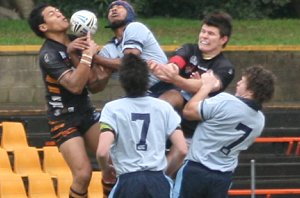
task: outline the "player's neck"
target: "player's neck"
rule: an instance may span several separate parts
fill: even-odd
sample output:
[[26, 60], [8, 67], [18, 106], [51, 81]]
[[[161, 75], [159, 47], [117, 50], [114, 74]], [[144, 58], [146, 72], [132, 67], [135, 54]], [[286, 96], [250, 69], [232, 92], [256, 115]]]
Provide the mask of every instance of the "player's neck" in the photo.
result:
[[114, 30], [115, 35], [116, 37], [119, 41], [122, 40], [124, 31], [126, 26], [121, 26], [123, 27], [120, 27]]
[[57, 33], [49, 33], [46, 35], [47, 37], [48, 38], [55, 41], [60, 43], [66, 46], [70, 43], [70, 41], [68, 35], [64, 32], [59, 34]]
[[221, 53], [221, 51], [219, 50], [215, 50], [217, 51], [205, 52], [204, 53], [203, 51], [202, 56], [204, 60], [208, 60], [212, 59]]

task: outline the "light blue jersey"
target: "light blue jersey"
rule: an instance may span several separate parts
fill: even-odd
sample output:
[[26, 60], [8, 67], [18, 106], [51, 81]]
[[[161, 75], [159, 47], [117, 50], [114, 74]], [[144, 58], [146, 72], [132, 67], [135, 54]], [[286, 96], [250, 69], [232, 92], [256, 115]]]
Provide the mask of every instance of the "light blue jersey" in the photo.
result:
[[[167, 64], [168, 60], [166, 55], [162, 49], [151, 31], [143, 24], [139, 22], [130, 22], [126, 27], [123, 34], [123, 40], [119, 43], [116, 41], [112, 41], [105, 45], [101, 50], [99, 54], [107, 58], [123, 58], [123, 51], [128, 48], [133, 49], [138, 49], [141, 53], [141, 57], [145, 60], [153, 60], [159, 63]], [[160, 81], [158, 78], [152, 74], [150, 74], [149, 79], [149, 88]]]
[[[103, 47], [98, 54], [101, 56], [108, 58], [114, 59], [119, 58], [121, 58], [125, 55], [122, 53], [122, 49], [121, 46], [116, 39], [113, 39], [113, 40], [103, 46]], [[115, 80], [119, 79], [119, 75], [118, 71], [116, 71], [112, 73], [112, 79], [116, 79]]]
[[245, 150], [254, 142], [256, 137], [260, 136], [265, 123], [265, 118], [262, 112], [251, 107], [239, 98], [227, 93], [221, 93], [213, 97], [204, 100], [199, 107], [199, 113], [203, 120], [197, 127], [194, 134], [187, 158], [189, 160], [200, 163], [212, 170], [218, 170], [223, 172], [228, 171], [234, 171], [238, 163], [238, 156], [241, 151]]
[[[145, 60], [153, 60], [159, 63], [161, 63], [166, 64], [168, 61], [167, 57], [159, 45], [159, 44], [150, 30], [143, 24], [139, 22], [131, 22], [133, 23], [128, 24], [125, 30], [123, 35], [122, 46], [122, 52], [126, 49], [131, 48], [137, 49], [142, 52], [141, 53], [141, 57]], [[150, 73], [149, 80], [149, 87], [151, 87], [155, 84], [159, 82], [159, 80], [155, 75], [151, 74]]]
[[105, 105], [102, 111], [100, 121], [109, 124], [115, 132], [115, 140], [110, 150], [112, 158], [112, 160], [118, 176], [127, 173], [146, 170], [153, 171], [163, 171], [167, 166], [167, 161], [165, 155], [166, 142], [168, 138], [180, 124], [181, 118], [168, 102], [148, 96], [137, 98], [123, 98], [112, 101]]

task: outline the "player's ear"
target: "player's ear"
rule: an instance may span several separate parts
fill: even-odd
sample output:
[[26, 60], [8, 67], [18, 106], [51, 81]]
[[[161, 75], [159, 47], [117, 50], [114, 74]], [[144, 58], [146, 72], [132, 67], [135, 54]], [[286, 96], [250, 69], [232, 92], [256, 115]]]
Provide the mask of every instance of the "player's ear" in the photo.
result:
[[229, 37], [228, 36], [225, 36], [221, 37], [221, 42], [224, 47], [224, 44], [228, 42], [229, 41]]
[[39, 27], [40, 31], [45, 32], [47, 31], [47, 25], [43, 23], [44, 24], [40, 24]]

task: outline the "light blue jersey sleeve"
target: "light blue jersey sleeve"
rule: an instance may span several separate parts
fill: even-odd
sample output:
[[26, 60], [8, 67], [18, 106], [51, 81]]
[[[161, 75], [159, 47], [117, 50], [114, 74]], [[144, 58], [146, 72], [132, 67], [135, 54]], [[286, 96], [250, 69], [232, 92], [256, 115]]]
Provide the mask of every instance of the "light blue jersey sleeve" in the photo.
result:
[[[108, 42], [110, 43], [105, 44], [99, 52], [98, 55], [102, 56], [106, 58], [110, 58], [113, 59], [118, 58], [122, 58], [123, 56], [122, 50], [120, 45], [116, 45], [116, 44], [112, 42]], [[114, 71], [112, 74], [111, 78], [115, 80], [119, 79], [119, 73], [118, 71]]]
[[[149, 60], [153, 60], [159, 63], [164, 63], [164, 64], [168, 62], [167, 56], [166, 55], [162, 49], [151, 31], [143, 24], [139, 22], [133, 22], [129, 24], [128, 24], [125, 30], [123, 35], [122, 46], [122, 52], [127, 49], [137, 49], [141, 52], [141, 56], [144, 60], [148, 61]], [[155, 75], [151, 74], [150, 73], [149, 80], [149, 87], [150, 87], [159, 82], [159, 80]]]
[[149, 60], [151, 59], [156, 61], [160, 63], [167, 63], [168, 60], [166, 55], [162, 49], [151, 31], [143, 24], [139, 22], [133, 22], [129, 24], [128, 24], [124, 32], [123, 36], [122, 47], [122, 51], [123, 51], [128, 48], [132, 48], [137, 49], [141, 52], [141, 55], [144, 60]]

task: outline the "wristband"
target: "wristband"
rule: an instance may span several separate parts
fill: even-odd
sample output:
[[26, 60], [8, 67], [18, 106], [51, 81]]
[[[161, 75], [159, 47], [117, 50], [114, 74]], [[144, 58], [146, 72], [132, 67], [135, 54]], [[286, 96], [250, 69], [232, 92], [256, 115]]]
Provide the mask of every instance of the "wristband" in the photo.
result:
[[92, 56], [86, 54], [82, 54], [82, 57], [86, 57], [87, 58], [92, 59]]
[[83, 63], [88, 64], [89, 67], [91, 67], [91, 61], [88, 61], [82, 58], [81, 57], [80, 63]]

